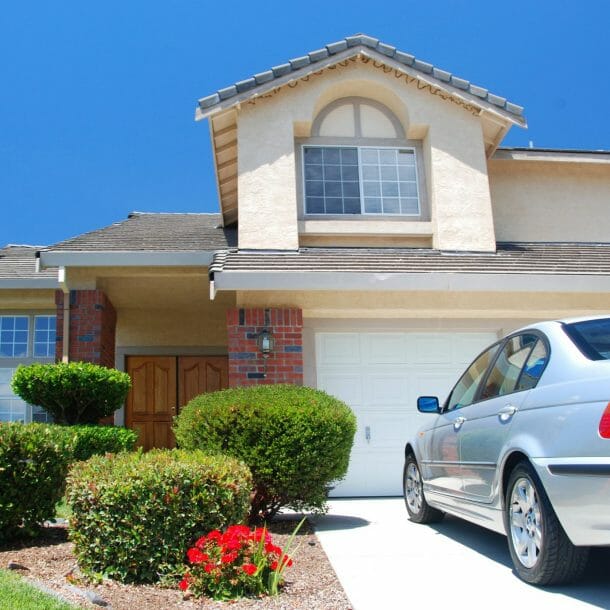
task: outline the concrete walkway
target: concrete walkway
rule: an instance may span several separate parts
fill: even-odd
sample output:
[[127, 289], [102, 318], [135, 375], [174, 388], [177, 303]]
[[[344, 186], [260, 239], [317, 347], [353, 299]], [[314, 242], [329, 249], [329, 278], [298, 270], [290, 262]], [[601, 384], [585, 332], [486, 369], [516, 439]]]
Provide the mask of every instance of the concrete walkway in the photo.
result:
[[595, 549], [585, 581], [577, 585], [544, 589], [529, 586], [517, 578], [513, 572], [505, 537], [448, 516], [441, 524], [423, 526], [409, 522], [402, 498], [348, 499], [331, 500], [329, 514], [316, 518], [317, 535], [339, 578], [355, 610], [372, 610], [415, 609], [423, 602], [427, 608], [452, 608], [474, 610], [529, 608], [564, 610], [610, 608], [610, 549]]

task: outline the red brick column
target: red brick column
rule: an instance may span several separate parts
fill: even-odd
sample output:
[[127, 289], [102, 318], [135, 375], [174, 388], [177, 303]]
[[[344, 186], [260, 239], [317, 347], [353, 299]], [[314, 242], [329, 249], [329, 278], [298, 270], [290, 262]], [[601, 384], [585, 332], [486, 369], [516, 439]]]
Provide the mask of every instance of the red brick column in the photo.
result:
[[[293, 308], [254, 308], [250, 309], [235, 308], [227, 310], [228, 347], [229, 355], [229, 387], [250, 385], [288, 383], [298, 385], [303, 384], [303, 375], [302, 310]], [[273, 334], [275, 345], [273, 351], [265, 361], [257, 346], [257, 338], [260, 332], [265, 329]]]
[[[110, 368], [115, 366], [115, 345], [116, 313], [114, 307], [102, 290], [72, 290], [70, 294], [70, 316], [69, 357], [70, 361], [84, 361], [102, 365]], [[63, 346], [63, 310], [64, 296], [63, 292], [58, 290], [55, 296], [57, 308], [57, 325], [56, 360], [61, 362]]]

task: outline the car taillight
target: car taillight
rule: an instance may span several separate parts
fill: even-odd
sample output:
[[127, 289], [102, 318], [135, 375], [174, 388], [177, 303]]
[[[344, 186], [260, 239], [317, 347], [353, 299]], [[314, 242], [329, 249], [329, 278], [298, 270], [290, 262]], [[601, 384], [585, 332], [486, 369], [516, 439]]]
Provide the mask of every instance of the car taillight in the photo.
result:
[[609, 402], [600, 420], [599, 425], [599, 433], [601, 437], [606, 439], [610, 439], [610, 404]]

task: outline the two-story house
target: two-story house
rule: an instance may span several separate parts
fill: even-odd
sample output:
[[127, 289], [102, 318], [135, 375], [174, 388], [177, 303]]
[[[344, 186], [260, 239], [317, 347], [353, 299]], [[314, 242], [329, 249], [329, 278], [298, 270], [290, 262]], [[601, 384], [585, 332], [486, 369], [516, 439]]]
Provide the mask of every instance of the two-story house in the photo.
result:
[[418, 394], [443, 394], [480, 349], [505, 332], [533, 320], [607, 312], [610, 308], [610, 152], [499, 148], [510, 127], [525, 127], [522, 107], [369, 36], [357, 34], [239, 82], [200, 100], [195, 118], [209, 120], [221, 214], [130, 214], [127, 220], [40, 250], [39, 268], [55, 274], [59, 286], [47, 308], [56, 307], [57, 359], [88, 359], [129, 371], [135, 386], [115, 421], [139, 430], [144, 447], [171, 445], [171, 419], [194, 394], [227, 386], [288, 382], [319, 387], [345, 400], [356, 413], [359, 426], [347, 478], [335, 490], [336, 495], [383, 495], [400, 493], [403, 445], [419, 424], [415, 404]]

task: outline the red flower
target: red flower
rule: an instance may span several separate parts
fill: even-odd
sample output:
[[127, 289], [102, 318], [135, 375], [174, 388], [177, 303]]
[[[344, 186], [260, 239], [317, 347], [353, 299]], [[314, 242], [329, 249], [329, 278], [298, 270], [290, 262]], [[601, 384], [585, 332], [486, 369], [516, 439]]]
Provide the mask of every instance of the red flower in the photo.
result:
[[282, 554], [282, 550], [281, 548], [277, 546], [272, 544], [271, 542], [267, 542], [265, 545], [265, 552], [269, 554], [276, 554], [280, 555]]
[[211, 563], [207, 563], [204, 568], [206, 573], [210, 573], [215, 570], [215, 565]]
[[221, 562], [224, 563], [231, 563], [237, 559], [239, 553], [233, 552], [225, 554], [221, 558]]
[[266, 529], [267, 528], [256, 528], [252, 534], [251, 535], [252, 539], [258, 542], [259, 542], [263, 537], [266, 543], [270, 543], [271, 541], [271, 537]]
[[187, 553], [188, 561], [192, 564], [196, 565], [204, 562], [209, 560], [209, 555], [202, 553], [197, 547], [193, 547], [188, 549]]
[[270, 569], [271, 567], [271, 570], [275, 571], [277, 570], [279, 565], [278, 562], [279, 561], [274, 560], [271, 564]]
[[218, 541], [222, 538], [222, 534], [217, 530], [212, 530], [211, 532], [207, 534], [206, 539], [209, 541]]
[[205, 545], [206, 541], [206, 536], [202, 536], [196, 541], [194, 546], [200, 549], [203, 549]]
[[179, 583], [178, 585], [180, 590], [182, 591], [186, 591], [188, 589], [189, 585], [189, 583], [186, 577], [184, 577]]
[[243, 571], [250, 576], [254, 575], [257, 571], [257, 567], [253, 564], [245, 564], [241, 567]]

